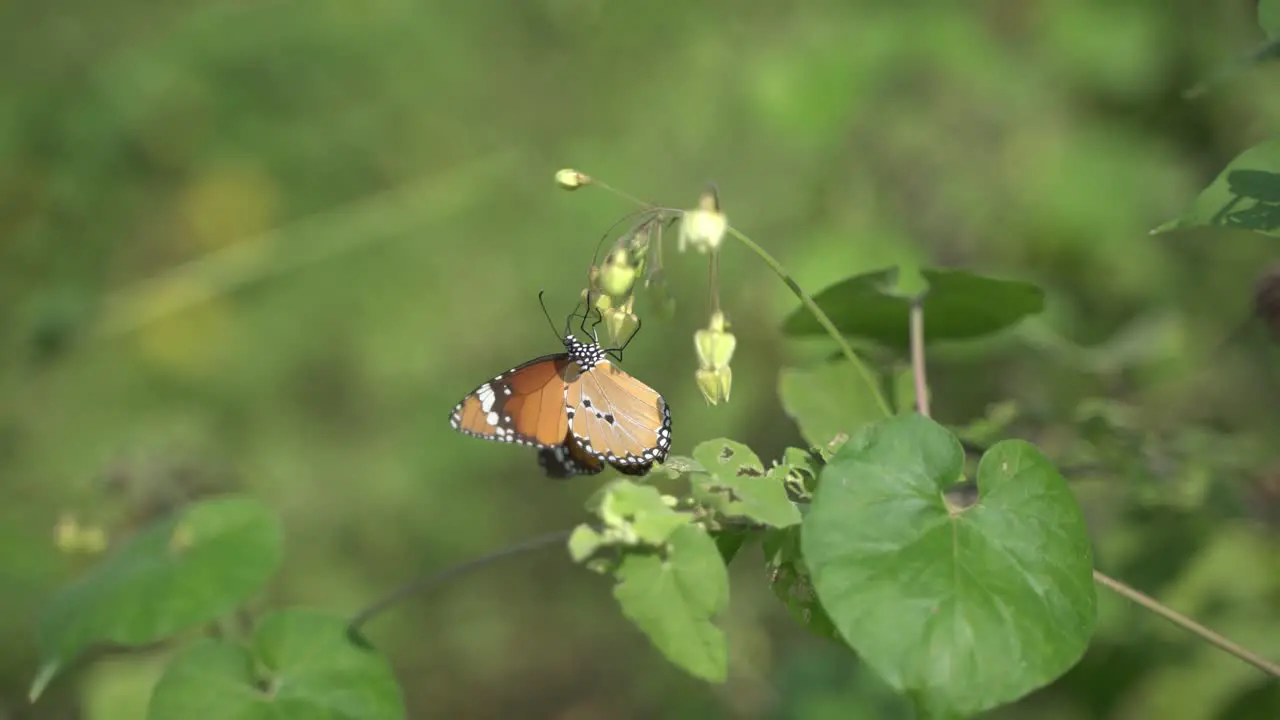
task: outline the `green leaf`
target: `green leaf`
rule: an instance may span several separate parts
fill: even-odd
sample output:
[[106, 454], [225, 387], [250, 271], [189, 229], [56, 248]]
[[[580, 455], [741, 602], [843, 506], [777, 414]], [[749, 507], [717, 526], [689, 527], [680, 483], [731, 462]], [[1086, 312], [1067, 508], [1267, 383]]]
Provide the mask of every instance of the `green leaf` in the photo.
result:
[[779, 396], [785, 412], [796, 422], [803, 438], [812, 446], [826, 452], [833, 451], [851, 435], [866, 424], [885, 417], [877, 400], [879, 390], [869, 387], [860, 374], [843, 359], [804, 368], [783, 368], [779, 375]]
[[802, 545], [819, 599], [846, 641], [895, 688], [914, 697], [928, 713], [971, 715], [1016, 699], [1064, 674], [1083, 654], [1095, 624], [1096, 599], [1092, 577], [1092, 552], [1081, 511], [1062, 477], [1032, 445], [1021, 441], [1000, 441], [983, 456], [978, 468], [979, 501], [967, 509], [950, 508], [943, 500], [943, 489], [959, 480], [965, 456], [955, 436], [933, 421], [911, 413], [886, 420], [852, 438], [827, 465], [802, 528]]
[[600, 502], [599, 515], [610, 528], [631, 527], [640, 541], [655, 546], [663, 545], [676, 529], [692, 521], [692, 513], [677, 512], [665, 502], [657, 489], [651, 486], [637, 484], [624, 480], [613, 482]]
[[47, 681], [52, 675], [50, 668], [64, 665], [89, 645], [105, 642], [127, 645], [149, 644], [228, 614], [259, 591], [280, 563], [282, 535], [277, 519], [270, 509], [250, 498], [232, 497], [208, 500], [188, 506], [153, 524], [126, 542], [86, 576], [54, 597], [46, 607], [39, 621], [39, 642]]
[[590, 558], [599, 548], [605, 544], [605, 538], [589, 525], [581, 524], [573, 530], [567, 544], [571, 557], [575, 563], [581, 563]]
[[625, 616], [638, 626], [667, 658], [694, 676], [715, 682], [725, 681], [727, 670], [727, 652], [723, 632], [710, 621], [727, 607], [729, 588], [728, 573], [716, 544], [704, 530], [697, 526], [685, 525], [672, 533], [664, 558], [654, 553], [628, 553], [616, 572], [617, 584], [613, 591]]
[[693, 452], [694, 458], [711, 475], [695, 474], [690, 477], [694, 498], [729, 517], [742, 517], [774, 527], [785, 527], [800, 523], [800, 513], [787, 495], [785, 486], [779, 476], [766, 473], [760, 460], [752, 450], [743, 444], [728, 439], [717, 439], [700, 443]]
[[1245, 151], [1235, 158], [1196, 199], [1184, 215], [1153, 230], [1152, 234], [1198, 226], [1215, 226], [1249, 230], [1272, 236], [1280, 236], [1280, 141], [1273, 140], [1265, 142]]
[[732, 561], [745, 543], [756, 532], [745, 528], [733, 527], [719, 529], [711, 533], [714, 540], [724, 562], [727, 565]]
[[279, 718], [329, 720], [400, 720], [406, 713], [397, 682], [385, 659], [351, 643], [346, 636], [346, 620], [308, 611], [286, 611], [266, 617], [255, 632], [251, 649], [220, 640], [204, 639], [180, 654], [171, 664], [154, 689], [148, 716], [149, 720], [186, 720], [190, 718], [218, 718], [222, 720], [274, 720]]
[[[1034, 284], [988, 277], [957, 270], [925, 269], [919, 272], [929, 285], [923, 296], [926, 342], [971, 339], [1000, 331], [1031, 315], [1041, 312], [1044, 307], [1044, 292]], [[846, 279], [821, 291], [814, 299], [843, 334], [873, 340], [888, 346], [903, 349], [909, 347], [909, 312], [913, 297], [895, 293], [898, 274], [897, 268], [887, 268]], [[807, 336], [826, 334], [823, 329], [804, 308], [799, 308], [784, 321], [783, 329], [788, 335]]]
[[840, 636], [834, 625], [819, 601], [813, 587], [811, 575], [804, 562], [800, 547], [801, 537], [800, 528], [795, 526], [784, 529], [768, 531], [761, 542], [769, 583], [774, 593], [785, 605], [792, 616], [812, 633], [821, 637], [838, 640]]
[[684, 456], [673, 455], [668, 457], [660, 466], [656, 466], [654, 470], [659, 470], [664, 471], [670, 478], [675, 478], [681, 475], [696, 472], [704, 472], [703, 468], [692, 458]]
[[1261, 0], [1258, 4], [1258, 18], [1259, 24], [1268, 38], [1275, 39], [1280, 38], [1280, 1], [1276, 0]]

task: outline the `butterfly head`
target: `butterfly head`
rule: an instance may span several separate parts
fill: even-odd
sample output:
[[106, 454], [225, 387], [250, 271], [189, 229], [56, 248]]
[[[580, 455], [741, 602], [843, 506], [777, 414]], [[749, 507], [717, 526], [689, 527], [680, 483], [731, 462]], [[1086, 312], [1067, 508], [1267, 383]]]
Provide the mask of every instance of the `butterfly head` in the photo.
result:
[[607, 352], [598, 342], [594, 341], [585, 343], [579, 340], [574, 335], [570, 334], [564, 338], [564, 345], [569, 358], [580, 366], [583, 371], [589, 370], [607, 357]]

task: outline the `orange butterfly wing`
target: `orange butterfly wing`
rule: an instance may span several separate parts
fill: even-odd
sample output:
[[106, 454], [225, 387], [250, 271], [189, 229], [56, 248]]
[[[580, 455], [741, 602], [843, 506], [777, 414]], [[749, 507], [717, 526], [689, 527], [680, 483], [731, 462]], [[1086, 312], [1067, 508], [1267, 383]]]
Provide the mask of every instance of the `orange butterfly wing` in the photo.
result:
[[654, 390], [606, 360], [601, 360], [584, 373], [577, 364], [570, 365], [565, 372], [566, 384], [565, 402], [570, 434], [582, 445], [585, 452], [608, 463], [625, 474], [641, 475], [647, 473], [653, 464], [665, 460], [669, 451], [671, 439], [671, 416], [664, 399]]
[[564, 372], [570, 361], [566, 354], [555, 354], [538, 358], [496, 376], [462, 399], [451, 412], [450, 422], [452, 427], [466, 434], [486, 439], [553, 449], [563, 445], [569, 427], [564, 400], [565, 385]]

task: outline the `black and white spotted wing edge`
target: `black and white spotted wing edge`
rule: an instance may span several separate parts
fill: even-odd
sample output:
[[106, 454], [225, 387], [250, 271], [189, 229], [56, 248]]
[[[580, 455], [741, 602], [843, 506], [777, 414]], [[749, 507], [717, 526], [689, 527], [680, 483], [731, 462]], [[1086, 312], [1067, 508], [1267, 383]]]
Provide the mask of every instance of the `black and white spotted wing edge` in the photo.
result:
[[550, 478], [564, 478], [581, 475], [593, 475], [602, 472], [604, 468], [603, 464], [592, 466], [584, 463], [573, 456], [568, 445], [540, 449], [537, 454], [538, 464]]
[[619, 456], [611, 452], [600, 452], [593, 448], [588, 438], [578, 438], [587, 453], [609, 464], [621, 473], [631, 475], [645, 475], [655, 463], [664, 462], [670, 451], [672, 421], [670, 411], [664, 399], [659, 396], [663, 417], [662, 424], [657, 434], [657, 446], [646, 450], [639, 456], [629, 453]]

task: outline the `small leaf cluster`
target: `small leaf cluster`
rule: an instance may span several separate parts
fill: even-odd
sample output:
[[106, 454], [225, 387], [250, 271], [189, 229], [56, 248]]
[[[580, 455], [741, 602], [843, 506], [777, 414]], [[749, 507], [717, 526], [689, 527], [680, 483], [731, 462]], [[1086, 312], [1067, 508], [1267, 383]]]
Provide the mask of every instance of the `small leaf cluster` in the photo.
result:
[[239, 612], [261, 592], [282, 561], [282, 530], [274, 511], [254, 499], [235, 495], [197, 501], [159, 518], [111, 551], [100, 563], [48, 602], [37, 626], [42, 665], [30, 693], [32, 701], [87, 649], [104, 646], [126, 649], [150, 646], [204, 630], [209, 634], [179, 651], [154, 688], [147, 715], [148, 720], [182, 719], [198, 717], [252, 718], [402, 718], [405, 714], [400, 692], [387, 661], [348, 641], [346, 619], [317, 612], [293, 609], [268, 614], [240, 633], [234, 626]]

